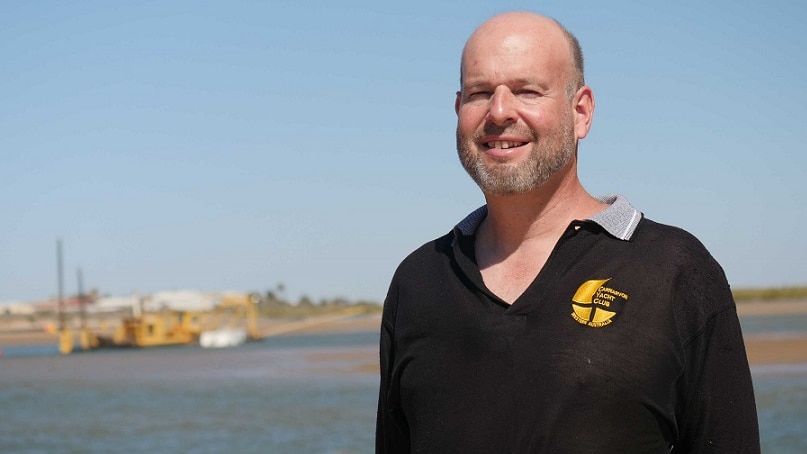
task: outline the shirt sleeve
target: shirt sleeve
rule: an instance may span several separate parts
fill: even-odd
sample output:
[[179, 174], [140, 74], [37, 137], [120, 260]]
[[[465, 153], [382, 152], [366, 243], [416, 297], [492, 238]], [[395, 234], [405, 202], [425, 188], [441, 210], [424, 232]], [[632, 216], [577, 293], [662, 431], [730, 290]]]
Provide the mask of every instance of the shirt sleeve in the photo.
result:
[[395, 319], [398, 304], [397, 287], [394, 278], [384, 303], [380, 336], [380, 381], [376, 429], [376, 454], [401, 454], [410, 452], [410, 444], [408, 430], [406, 423], [399, 411], [390, 403], [393, 399], [392, 395], [397, 395], [393, 381], [393, 368], [395, 361], [394, 335]]
[[709, 318], [703, 328], [684, 346], [686, 365], [678, 391], [679, 410], [677, 416], [680, 436], [671, 453], [739, 453], [760, 454], [759, 430], [752, 382], [740, 326], [735, 307], [733, 304]]

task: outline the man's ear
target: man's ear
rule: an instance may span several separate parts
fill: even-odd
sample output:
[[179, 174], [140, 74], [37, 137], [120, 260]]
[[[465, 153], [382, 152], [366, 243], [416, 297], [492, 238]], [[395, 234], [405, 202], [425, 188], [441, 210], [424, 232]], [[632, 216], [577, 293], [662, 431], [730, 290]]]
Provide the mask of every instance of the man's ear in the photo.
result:
[[457, 91], [456, 93], [455, 106], [455, 113], [458, 114], [461, 101], [461, 91]]
[[583, 86], [576, 93], [573, 100], [575, 134], [578, 139], [582, 139], [586, 137], [591, 127], [595, 105], [594, 97], [591, 88], [587, 86]]

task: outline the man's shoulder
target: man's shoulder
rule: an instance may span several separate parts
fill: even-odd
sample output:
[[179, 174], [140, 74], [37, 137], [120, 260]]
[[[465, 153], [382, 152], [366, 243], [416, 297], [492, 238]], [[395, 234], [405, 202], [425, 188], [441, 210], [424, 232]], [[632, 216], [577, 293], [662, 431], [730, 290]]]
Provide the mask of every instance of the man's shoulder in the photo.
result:
[[712, 257], [705, 246], [695, 235], [680, 227], [661, 223], [643, 217], [637, 228], [631, 241], [635, 243], [640, 247], [649, 249], [657, 254], [665, 255], [667, 259], [678, 257], [682, 259], [703, 259]]
[[643, 219], [636, 231], [635, 235], [631, 242], [635, 241], [638, 251], [655, 262], [657, 269], [667, 269], [673, 272], [677, 276], [676, 280], [681, 287], [695, 290], [720, 287], [721, 292], [729, 288], [725, 273], [720, 265], [701, 241], [694, 235], [679, 227], [660, 223], [647, 219]]
[[422, 245], [410, 253], [403, 259], [398, 267], [399, 271], [404, 270], [417, 270], [436, 262], [441, 262], [450, 255], [451, 248], [456, 237], [454, 230], [445, 234]]

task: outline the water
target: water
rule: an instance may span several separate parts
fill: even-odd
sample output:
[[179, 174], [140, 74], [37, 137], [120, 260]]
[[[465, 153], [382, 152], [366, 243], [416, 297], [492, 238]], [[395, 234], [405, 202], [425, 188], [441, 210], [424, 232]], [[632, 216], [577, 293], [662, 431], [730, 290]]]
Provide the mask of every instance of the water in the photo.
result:
[[27, 356], [12, 351], [0, 360], [0, 453], [113, 453], [118, 452], [181, 453], [372, 453], [377, 393], [377, 372], [371, 367], [377, 360], [376, 333], [369, 334], [273, 339], [232, 349], [215, 350], [187, 347], [81, 353], [65, 357], [37, 353]]
[[[758, 411], [763, 452], [774, 454], [802, 454], [807, 452], [807, 363], [794, 365], [775, 365], [753, 366], [752, 370]], [[741, 325], [745, 336], [762, 336], [783, 337], [807, 335], [807, 314], [785, 314], [741, 317]]]
[[753, 367], [752, 369], [758, 412], [763, 453], [778, 454], [802, 454], [807, 452], [807, 363], [798, 365]]
[[781, 314], [779, 315], [762, 315], [742, 317], [740, 318], [742, 330], [744, 335], [771, 335], [778, 336], [801, 335], [807, 334], [807, 314]]
[[[0, 361], [0, 453], [179, 453], [372, 453], [377, 393], [377, 333], [356, 333], [321, 336], [279, 337], [231, 349], [213, 350], [189, 347], [91, 352], [60, 357], [53, 346], [4, 347], [5, 356]], [[807, 364], [752, 367], [757, 399], [764, 454], [807, 453]], [[755, 320], [743, 328], [767, 332], [767, 321]]]

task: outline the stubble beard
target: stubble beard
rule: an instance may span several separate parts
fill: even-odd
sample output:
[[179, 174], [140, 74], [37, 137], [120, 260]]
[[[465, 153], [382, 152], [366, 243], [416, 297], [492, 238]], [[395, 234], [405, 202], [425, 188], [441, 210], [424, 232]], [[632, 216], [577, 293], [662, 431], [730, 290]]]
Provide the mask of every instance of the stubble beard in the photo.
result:
[[476, 150], [476, 145], [486, 131], [478, 132], [469, 138], [463, 136], [458, 129], [456, 134], [457, 150], [462, 165], [483, 192], [495, 195], [515, 195], [524, 193], [543, 185], [554, 175], [570, 162], [575, 153], [576, 145], [573, 123], [569, 115], [557, 130], [540, 138], [532, 129], [526, 134], [517, 132], [511, 129], [507, 132], [515, 132], [522, 137], [529, 137], [533, 144], [526, 161], [516, 164], [499, 161], [492, 164], [486, 163], [481, 153]]

